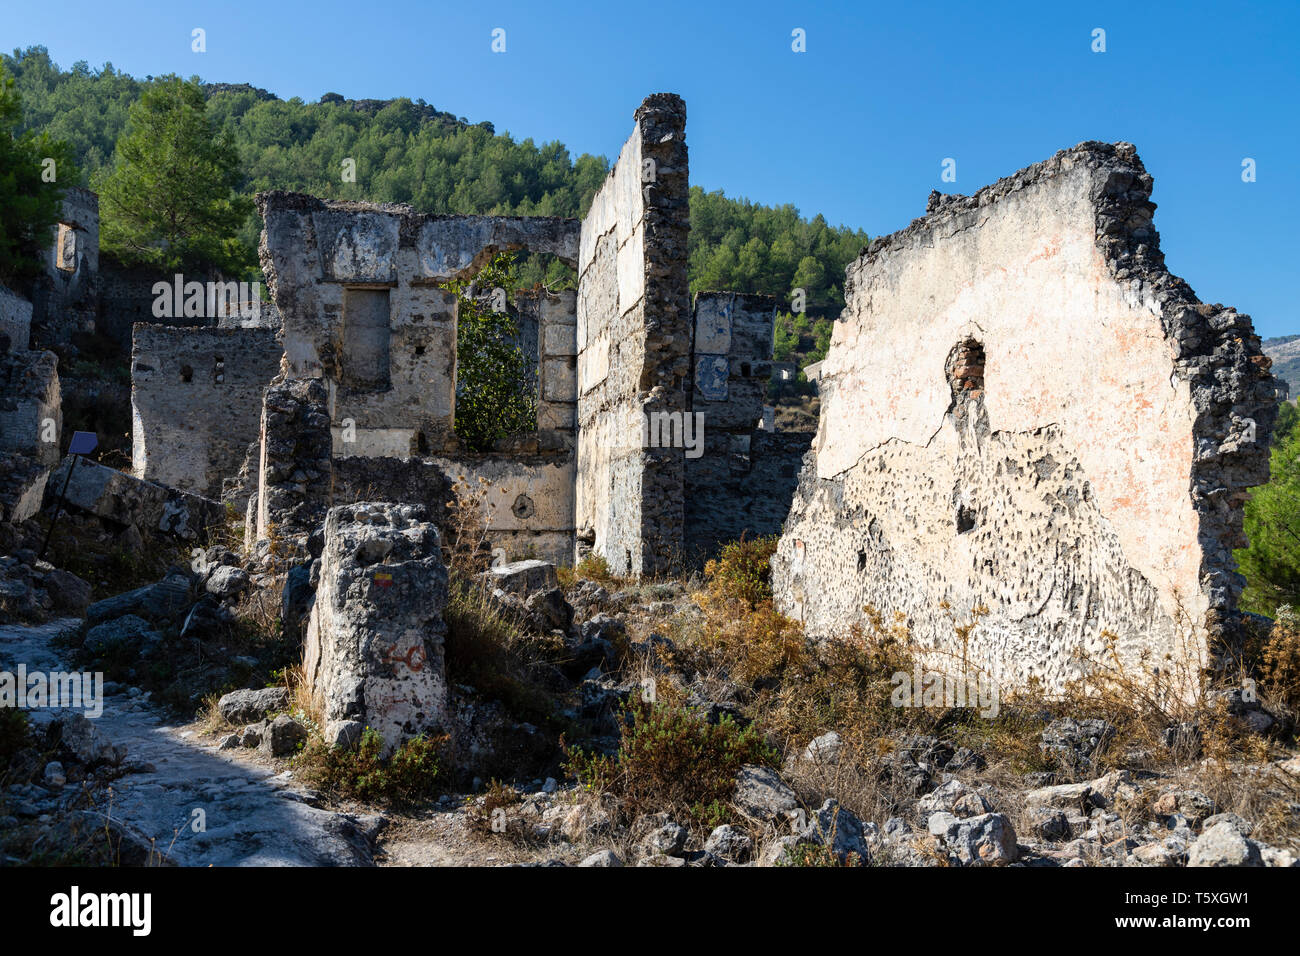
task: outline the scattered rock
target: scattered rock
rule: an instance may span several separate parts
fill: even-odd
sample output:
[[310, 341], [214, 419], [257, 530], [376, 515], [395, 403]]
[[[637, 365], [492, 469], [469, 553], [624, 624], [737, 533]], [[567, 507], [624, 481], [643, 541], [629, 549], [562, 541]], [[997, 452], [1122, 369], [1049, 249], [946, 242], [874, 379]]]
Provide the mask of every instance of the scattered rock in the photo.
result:
[[1228, 824], [1244, 837], [1249, 837], [1253, 830], [1253, 824], [1233, 812], [1215, 814], [1204, 819], [1202, 823], [1202, 829], [1208, 830], [1221, 823]]
[[286, 709], [289, 704], [289, 693], [285, 687], [273, 687], [269, 688], [236, 690], [226, 694], [218, 702], [218, 711], [228, 723], [236, 725], [256, 721], [274, 712]]
[[991, 813], [965, 819], [960, 819], [949, 813], [940, 812], [931, 816], [928, 821], [929, 832], [941, 840], [946, 849], [963, 865], [976, 866], [1004, 865], [1015, 861], [1018, 851], [1015, 832], [1009, 820], [1003, 814]]
[[725, 861], [736, 863], [747, 862], [752, 852], [752, 839], [741, 830], [729, 824], [724, 824], [714, 829], [706, 840], [704, 846], [706, 852]]
[[122, 763], [126, 755], [125, 748], [116, 747], [106, 739], [89, 719], [80, 714], [65, 714], [57, 717], [51, 722], [47, 730], [47, 740], [70, 758], [89, 768], [105, 765], [116, 766]]
[[625, 864], [613, 850], [605, 849], [596, 852], [582, 860], [578, 865], [582, 867], [621, 867]]
[[1158, 798], [1151, 807], [1155, 814], [1163, 816], [1181, 815], [1195, 826], [1215, 812], [1214, 802], [1202, 792], [1193, 790], [1167, 792]]
[[869, 863], [871, 856], [862, 821], [848, 809], [840, 807], [834, 799], [825, 802], [821, 807], [796, 834], [808, 841], [822, 844], [828, 847], [842, 863], [852, 863], [863, 865]]
[[1031, 835], [1037, 839], [1050, 842], [1069, 840], [1072, 835], [1072, 829], [1066, 814], [1061, 810], [1045, 806], [1037, 806], [1028, 808], [1026, 813]]
[[959, 817], [971, 817], [993, 812], [993, 806], [983, 795], [977, 792], [970, 792], [962, 796], [954, 802], [952, 812]]
[[834, 731], [830, 731], [812, 740], [805, 749], [802, 757], [808, 762], [833, 766], [837, 765], [843, 745], [840, 735]]
[[766, 867], [789, 865], [794, 861], [793, 854], [797, 847], [808, 843], [808, 839], [798, 836], [784, 836], [773, 840], [764, 847], [759, 857], [759, 865]]
[[351, 750], [356, 748], [360, 743], [366, 726], [361, 721], [351, 720], [334, 720], [327, 722], [323, 736], [325, 743], [334, 747], [340, 747]]
[[128, 614], [134, 614], [156, 623], [181, 620], [191, 607], [190, 580], [182, 574], [172, 574], [158, 582], [91, 604], [86, 610], [86, 621], [90, 626]]
[[1207, 829], [1198, 837], [1189, 849], [1187, 866], [1192, 867], [1234, 867], [1243, 866], [1256, 867], [1264, 865], [1258, 844], [1242, 835], [1232, 823], [1225, 821]]
[[1073, 771], [1086, 770], [1092, 766], [1094, 757], [1114, 737], [1115, 729], [1109, 722], [1099, 719], [1089, 719], [1078, 721], [1071, 718], [1063, 718], [1053, 722], [1042, 732], [1039, 747], [1044, 755], [1054, 759], [1062, 766]]
[[653, 830], [644, 837], [640, 845], [641, 849], [649, 855], [662, 854], [673, 856], [678, 856], [683, 852], [689, 834], [686, 828], [674, 822], [671, 822]]
[[544, 633], [553, 630], [568, 631], [572, 623], [573, 610], [566, 599], [563, 590], [557, 586], [539, 591], [530, 595], [525, 603], [525, 607], [536, 623], [538, 630]]
[[162, 635], [155, 631], [150, 623], [142, 618], [133, 614], [127, 614], [121, 617], [94, 626], [86, 633], [83, 645], [86, 651], [97, 656], [121, 652], [140, 652], [144, 649], [156, 646], [162, 641]]
[[968, 793], [968, 788], [961, 780], [953, 778], [919, 799], [916, 807], [918, 815], [923, 819], [927, 819], [936, 812], [953, 812], [955, 803]]
[[52, 599], [54, 609], [73, 615], [82, 615], [91, 603], [92, 587], [89, 583], [72, 573], [57, 568], [53, 568], [44, 572], [43, 584]]
[[235, 597], [247, 589], [250, 583], [249, 576], [245, 571], [238, 567], [227, 565], [219, 565], [209, 575], [204, 586], [208, 593], [220, 599], [229, 599]]
[[780, 777], [776, 771], [766, 767], [754, 765], [744, 765], [738, 773], [734, 803], [745, 815], [762, 820], [769, 820], [798, 807], [797, 795]]
[[524, 596], [534, 592], [558, 587], [558, 579], [555, 566], [549, 562], [529, 559], [500, 565], [487, 570], [484, 575], [490, 590], [498, 588], [508, 593]]
[[281, 714], [269, 723], [261, 741], [259, 750], [273, 757], [282, 757], [292, 755], [307, 740], [308, 734], [306, 728], [299, 722], [285, 714]]
[[43, 778], [46, 785], [52, 788], [61, 788], [66, 784], [67, 780], [64, 770], [63, 764], [57, 761], [52, 761], [45, 765], [43, 773]]

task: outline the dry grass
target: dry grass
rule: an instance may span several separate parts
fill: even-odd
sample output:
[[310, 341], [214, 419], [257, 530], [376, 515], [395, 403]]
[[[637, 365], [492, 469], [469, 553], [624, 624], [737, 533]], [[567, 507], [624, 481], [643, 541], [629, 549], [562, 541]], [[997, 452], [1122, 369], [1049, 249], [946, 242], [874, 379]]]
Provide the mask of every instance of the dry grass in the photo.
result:
[[[1097, 660], [1076, 661], [1081, 677], [1056, 694], [1036, 683], [1001, 692], [996, 716], [983, 716], [976, 707], [897, 707], [890, 701], [894, 674], [912, 672], [917, 654], [905, 625], [866, 608], [862, 623], [841, 639], [813, 642], [772, 607], [766, 572], [770, 541], [737, 542], [707, 567], [705, 587], [693, 596], [702, 613], [676, 615], [672, 619], [628, 617], [629, 634], [638, 639], [619, 676], [636, 681], [653, 680], [661, 705], [681, 708], [689, 697], [732, 701], [781, 758], [784, 776], [808, 806], [833, 797], [863, 818], [882, 823], [891, 816], [909, 814], [918, 796], [905, 776], [894, 772], [898, 743], [910, 735], [926, 735], [977, 752], [987, 763], [957, 773], [1021, 825], [1026, 823], [1020, 801], [1026, 772], [1051, 771], [1059, 782], [1092, 779], [1119, 768], [1134, 772], [1145, 797], [1117, 805], [1122, 825], [1136, 832], [1152, 820], [1152, 778], [1202, 790], [1218, 808], [1257, 822], [1259, 838], [1288, 842], [1300, 837], [1297, 816], [1288, 809], [1297, 799], [1295, 779], [1276, 773], [1242, 771], [1289, 754], [1284, 737], [1259, 735], [1225, 708], [1226, 693], [1252, 674], [1262, 703], [1286, 725], [1292, 719], [1300, 657], [1300, 626], [1276, 626], [1231, 674], [1209, 675], [1166, 667], [1152, 680], [1147, 662], [1126, 668], [1111, 641]], [[1115, 731], [1088, 762], [1063, 762], [1039, 746], [1046, 726], [1061, 717], [1105, 719]], [[842, 737], [839, 758], [835, 763], [802, 759], [807, 742], [833, 729]], [[599, 793], [622, 768], [615, 763], [577, 769], [581, 778]], [[954, 645], [962, 647], [980, 625], [980, 608], [966, 620], [953, 620]], [[636, 802], [640, 813], [679, 806], [681, 802], [654, 794]], [[668, 636], [675, 646], [669, 651], [643, 642], [651, 632]], [[1196, 732], [1171, 736], [1170, 728], [1194, 727]]]

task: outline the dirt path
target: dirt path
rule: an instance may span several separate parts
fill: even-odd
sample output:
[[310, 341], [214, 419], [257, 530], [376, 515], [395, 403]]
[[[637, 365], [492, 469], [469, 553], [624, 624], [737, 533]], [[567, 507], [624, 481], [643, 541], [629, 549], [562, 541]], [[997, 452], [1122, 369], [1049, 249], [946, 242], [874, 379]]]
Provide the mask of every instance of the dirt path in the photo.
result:
[[[94, 725], [113, 745], [126, 748], [126, 761], [139, 769], [115, 780], [97, 808], [154, 841], [174, 863], [187, 866], [286, 865], [371, 865], [373, 839], [378, 821], [318, 809], [311, 794], [297, 786], [288, 772], [261, 765], [237, 751], [222, 751], [176, 723], [151, 704], [121, 693], [105, 696], [104, 708]], [[20, 662], [31, 672], [70, 670], [52, 643], [55, 637], [81, 623], [74, 618], [34, 627], [0, 626], [0, 670], [14, 671]], [[31, 710], [31, 720], [38, 726], [54, 718], [56, 710]]]

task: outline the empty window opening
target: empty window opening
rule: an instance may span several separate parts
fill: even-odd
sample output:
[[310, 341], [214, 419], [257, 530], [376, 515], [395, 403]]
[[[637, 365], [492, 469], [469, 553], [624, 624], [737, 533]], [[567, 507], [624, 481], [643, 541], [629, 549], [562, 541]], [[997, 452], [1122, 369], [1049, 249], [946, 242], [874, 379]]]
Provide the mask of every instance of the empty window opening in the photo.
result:
[[390, 387], [390, 318], [389, 289], [344, 289], [342, 322], [341, 379], [346, 386], [364, 390], [382, 390]]
[[189, 365], [183, 365], [181, 369], [181, 382], [188, 383], [192, 381], [193, 373], [193, 368]]
[[981, 397], [984, 387], [984, 377], [986, 360], [984, 345], [971, 337], [955, 345], [949, 356], [946, 365], [946, 373], [954, 401], [960, 401]]
[[75, 272], [77, 267], [77, 232], [75, 227], [60, 222], [58, 229], [57, 244], [57, 268], [62, 271], [69, 272]]

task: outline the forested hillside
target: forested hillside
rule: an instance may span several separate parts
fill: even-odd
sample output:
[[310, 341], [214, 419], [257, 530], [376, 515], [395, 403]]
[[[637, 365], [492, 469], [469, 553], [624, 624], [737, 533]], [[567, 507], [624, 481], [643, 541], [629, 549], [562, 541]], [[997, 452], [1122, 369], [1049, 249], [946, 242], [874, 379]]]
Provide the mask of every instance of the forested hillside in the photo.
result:
[[[244, 178], [239, 190], [246, 195], [269, 188], [300, 190], [328, 197], [405, 202], [430, 213], [582, 216], [609, 170], [609, 159], [585, 154], [574, 158], [560, 142], [518, 141], [487, 123], [474, 124], [417, 100], [350, 100], [330, 91], [315, 103], [281, 98], [244, 84], [207, 84], [207, 113], [217, 126], [229, 131], [238, 149]], [[812, 316], [834, 313], [842, 303], [843, 269], [867, 241], [865, 232], [829, 226], [821, 215], [805, 220], [792, 205], [769, 207], [694, 188], [691, 194], [690, 276], [693, 289], [726, 289], [774, 294], [788, 304], [792, 288], [804, 288]], [[107, 65], [95, 71], [82, 61], [62, 71], [41, 46], [2, 57], [21, 94], [27, 126], [68, 142], [85, 184], [92, 184], [114, 161], [114, 146], [126, 127], [129, 109], [153, 78], [136, 79]], [[238, 236], [252, 253], [260, 225], [251, 215]], [[345, 159], [355, 163], [355, 181], [347, 181]]]

